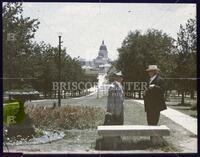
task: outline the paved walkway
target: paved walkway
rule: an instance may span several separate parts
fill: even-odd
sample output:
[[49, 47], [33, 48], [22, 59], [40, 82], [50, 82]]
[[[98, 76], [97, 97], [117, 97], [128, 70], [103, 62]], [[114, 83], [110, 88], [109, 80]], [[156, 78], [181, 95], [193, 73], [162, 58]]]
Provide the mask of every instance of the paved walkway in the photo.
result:
[[[161, 114], [167, 117], [176, 123], [180, 125], [189, 131], [196, 135], [197, 135], [197, 130], [198, 132], [197, 128], [198, 122], [197, 124], [197, 119], [180, 112], [169, 107], [167, 107], [167, 110], [161, 111]], [[143, 104], [144, 104], [144, 101], [142, 100], [133, 100], [140, 103]], [[142, 106], [144, 105], [140, 105]]]

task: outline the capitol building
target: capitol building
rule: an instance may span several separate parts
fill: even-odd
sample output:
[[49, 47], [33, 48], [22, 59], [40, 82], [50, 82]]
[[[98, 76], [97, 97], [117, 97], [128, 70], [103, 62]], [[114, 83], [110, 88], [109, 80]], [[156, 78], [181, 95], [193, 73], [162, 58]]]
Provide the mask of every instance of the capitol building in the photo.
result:
[[79, 61], [81, 65], [81, 66], [85, 71], [87, 74], [91, 74], [106, 73], [111, 66], [111, 61], [108, 56], [108, 51], [106, 46], [104, 42], [104, 41], [103, 39], [102, 43], [99, 48], [98, 55], [96, 58], [91, 61], [87, 61], [86, 59], [79, 59]]

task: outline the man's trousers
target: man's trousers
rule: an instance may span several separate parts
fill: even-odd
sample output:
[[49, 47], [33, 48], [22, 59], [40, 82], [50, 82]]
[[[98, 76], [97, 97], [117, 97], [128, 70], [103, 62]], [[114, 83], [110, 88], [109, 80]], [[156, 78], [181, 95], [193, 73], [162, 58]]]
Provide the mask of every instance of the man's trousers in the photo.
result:
[[160, 111], [156, 111], [150, 110], [152, 111], [146, 111], [147, 117], [147, 121], [148, 125], [157, 125], [159, 120], [160, 115]]

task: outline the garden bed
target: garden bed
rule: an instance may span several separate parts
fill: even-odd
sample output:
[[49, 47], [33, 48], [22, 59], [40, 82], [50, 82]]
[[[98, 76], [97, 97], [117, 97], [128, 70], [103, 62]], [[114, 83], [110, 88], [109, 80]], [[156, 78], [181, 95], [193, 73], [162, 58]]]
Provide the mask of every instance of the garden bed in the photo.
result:
[[102, 123], [102, 121], [104, 117], [104, 110], [98, 107], [79, 106], [75, 106], [67, 105], [65, 106], [52, 108], [48, 107], [44, 107], [40, 106], [41, 107], [37, 107], [29, 106], [31, 107], [26, 107], [25, 111], [30, 117], [33, 123], [37, 128], [60, 129], [68, 130], [71, 129], [82, 129], [95, 128]]

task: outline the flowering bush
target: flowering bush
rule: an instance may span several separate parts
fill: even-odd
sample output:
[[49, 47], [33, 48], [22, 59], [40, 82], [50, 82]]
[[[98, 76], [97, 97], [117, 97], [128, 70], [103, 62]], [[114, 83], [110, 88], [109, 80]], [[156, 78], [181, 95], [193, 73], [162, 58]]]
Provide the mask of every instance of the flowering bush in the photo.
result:
[[104, 117], [105, 114], [103, 109], [97, 107], [79, 106], [71, 106], [67, 105], [67, 106], [53, 108], [45, 107], [32, 107], [30, 106], [26, 107], [25, 111], [30, 117], [34, 125], [38, 128], [59, 129], [80, 129], [95, 128], [99, 125], [103, 123]]

